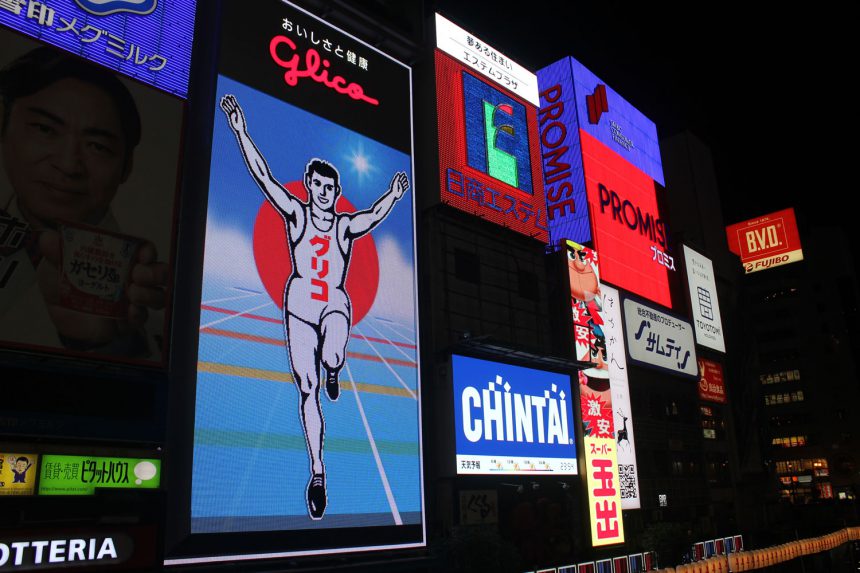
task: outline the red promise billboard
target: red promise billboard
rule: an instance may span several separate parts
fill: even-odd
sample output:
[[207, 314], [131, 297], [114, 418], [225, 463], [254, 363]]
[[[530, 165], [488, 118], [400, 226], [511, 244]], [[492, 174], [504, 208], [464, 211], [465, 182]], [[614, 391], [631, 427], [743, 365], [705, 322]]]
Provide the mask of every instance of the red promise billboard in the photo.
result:
[[668, 226], [661, 216], [658, 205], [657, 192], [653, 179], [586, 132], [580, 130], [587, 194], [592, 221], [595, 248], [601, 255], [601, 279], [667, 307], [672, 307], [670, 284], [670, 278], [675, 271], [675, 264], [671, 249]]
[[750, 273], [803, 260], [803, 255], [795, 215], [793, 208], [788, 208], [774, 213], [728, 226], [726, 230], [729, 250], [740, 257], [746, 273]]

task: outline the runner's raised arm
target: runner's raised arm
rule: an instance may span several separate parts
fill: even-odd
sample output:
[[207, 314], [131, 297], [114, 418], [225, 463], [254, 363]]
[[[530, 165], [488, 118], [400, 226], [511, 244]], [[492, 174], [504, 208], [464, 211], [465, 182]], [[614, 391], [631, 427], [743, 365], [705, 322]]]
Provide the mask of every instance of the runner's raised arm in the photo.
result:
[[220, 107], [227, 117], [228, 122], [236, 137], [247, 166], [258, 185], [272, 205], [286, 216], [292, 219], [296, 219], [296, 213], [302, 210], [302, 204], [294, 197], [274, 178], [266, 161], [248, 134], [246, 121], [241, 108], [234, 95], [228, 94], [221, 98]]
[[349, 217], [346, 229], [347, 235], [352, 238], [357, 238], [371, 231], [388, 216], [397, 200], [401, 198], [409, 187], [408, 176], [403, 172], [399, 172], [394, 175], [388, 190], [369, 209], [357, 212]]

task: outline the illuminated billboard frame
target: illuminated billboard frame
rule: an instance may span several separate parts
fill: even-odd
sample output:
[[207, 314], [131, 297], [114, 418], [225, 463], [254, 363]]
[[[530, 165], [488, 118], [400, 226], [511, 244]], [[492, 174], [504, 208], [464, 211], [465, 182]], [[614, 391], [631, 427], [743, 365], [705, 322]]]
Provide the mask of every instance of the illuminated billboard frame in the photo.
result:
[[613, 409], [615, 420], [615, 436], [617, 447], [617, 454], [621, 503], [622, 509], [637, 509], [641, 507], [635, 440], [635, 425], [630, 398], [629, 384], [621, 309], [621, 299], [619, 290], [606, 284], [602, 284], [601, 289], [604, 314], [606, 321], [603, 327], [606, 339]]
[[573, 240], [583, 245], [592, 240], [586, 194], [582, 173], [582, 157], [581, 138], [586, 134], [599, 141], [626, 161], [658, 183], [664, 185], [662, 163], [655, 124], [580, 63], [572, 57], [565, 57], [537, 72], [540, 94], [539, 121], [547, 200], [547, 216], [551, 245], [563, 240]]
[[[257, 3], [252, 12], [239, 0], [223, 2], [220, 58], [215, 98], [199, 333], [192, 480], [179, 517], [183, 524], [168, 532], [167, 566], [425, 546], [418, 345], [416, 257], [411, 114], [411, 68], [292, 4], [275, 0]], [[225, 470], [234, 478], [225, 490]]]
[[[437, 48], [435, 52], [436, 94], [439, 156], [440, 198], [443, 203], [543, 242], [547, 242], [546, 211], [537, 124], [537, 80], [534, 75], [469, 33], [437, 15]], [[459, 43], [459, 50], [452, 49]]]
[[[0, 282], [0, 347], [79, 359], [165, 369], [170, 355], [174, 254], [176, 249], [185, 110], [184, 101], [0, 25], [0, 87], [9, 106], [0, 158]], [[98, 169], [100, 177], [75, 177], [76, 193], [42, 193], [42, 182], [56, 176], [56, 163], [71, 146], [76, 146], [70, 170]], [[20, 95], [36, 80], [43, 86], [30, 96]], [[99, 155], [83, 160], [84, 149], [95, 149]], [[37, 101], [42, 116], [28, 110]], [[39, 236], [51, 248], [39, 247]], [[40, 156], [26, 150], [39, 149]]]
[[161, 463], [160, 459], [107, 457], [76, 455], [61, 455], [47, 454], [42, 456], [42, 468], [40, 472], [38, 495], [94, 495], [97, 489], [105, 488], [114, 489], [156, 489], [160, 487], [161, 471]]
[[452, 367], [456, 468], [457, 475], [577, 475], [576, 426], [573, 409], [574, 398], [570, 375], [454, 354], [451, 358]]
[[57, 47], [162, 90], [183, 98], [187, 96], [196, 7], [196, 0], [53, 0], [49, 2], [13, 0], [0, 5], [0, 23], [40, 41]]
[[622, 303], [627, 350], [630, 361], [644, 366], [656, 368], [679, 376], [698, 380], [698, 365], [693, 327], [686, 319], [658, 308], [632, 297], [624, 297]]
[[578, 373], [586, 475], [585, 485], [587, 490], [592, 546], [597, 547], [624, 542], [624, 532], [618, 460], [618, 445], [614, 422], [613, 393], [605, 327], [604, 304], [598, 255], [595, 251], [571, 241], [566, 241], [565, 245], [575, 359], [592, 365]]
[[794, 209], [789, 208], [728, 226], [726, 230], [729, 250], [739, 256], [747, 274], [804, 260]]
[[701, 345], [723, 353], [726, 351], [717, 289], [712, 261], [684, 244], [683, 249], [691, 308], [697, 343]]
[[594, 237], [594, 248], [601, 253], [602, 276], [605, 281], [667, 307], [672, 307], [672, 286], [676, 271], [670, 230], [661, 209], [659, 193], [664, 190], [657, 187], [653, 179], [588, 133], [581, 132], [581, 140], [586, 189]]
[[699, 374], [700, 378], [698, 386], [698, 390], [699, 400], [708, 401], [724, 404], [727, 402], [726, 388], [723, 368], [720, 363], [699, 357], [698, 362]]

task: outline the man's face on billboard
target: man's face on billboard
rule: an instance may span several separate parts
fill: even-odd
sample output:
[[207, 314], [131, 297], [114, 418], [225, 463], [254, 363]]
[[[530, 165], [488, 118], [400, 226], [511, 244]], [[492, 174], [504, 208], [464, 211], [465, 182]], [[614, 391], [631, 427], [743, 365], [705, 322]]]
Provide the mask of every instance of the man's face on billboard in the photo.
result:
[[334, 178], [323, 176], [315, 171], [306, 176], [305, 182], [312, 202], [317, 208], [324, 210], [333, 210], [336, 195], [339, 190], [335, 183]]
[[117, 108], [110, 96], [98, 86], [76, 79], [69, 78], [60, 80], [33, 94], [13, 101], [2, 139], [2, 151], [5, 168], [23, 214], [33, 227], [53, 226], [58, 219], [95, 224], [104, 216], [120, 184], [126, 180], [131, 166]]

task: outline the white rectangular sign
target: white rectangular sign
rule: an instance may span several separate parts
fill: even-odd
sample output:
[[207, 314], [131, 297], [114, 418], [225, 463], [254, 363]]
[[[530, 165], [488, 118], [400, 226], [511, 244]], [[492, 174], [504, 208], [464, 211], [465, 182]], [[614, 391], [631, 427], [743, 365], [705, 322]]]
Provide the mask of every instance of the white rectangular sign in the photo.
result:
[[712, 261], [686, 245], [683, 245], [691, 307], [696, 339], [698, 344], [725, 353], [725, 345], [715, 278]]
[[603, 297], [604, 329], [609, 365], [610, 383], [615, 420], [614, 421], [621, 501], [623, 510], [640, 508], [638, 477], [635, 449], [634, 428], [630, 398], [619, 290], [604, 284], [600, 286]]
[[436, 30], [437, 48], [450, 55], [503, 88], [514, 93], [536, 106], [540, 106], [538, 91], [537, 76], [495, 49], [437, 13], [436, 18]]
[[632, 361], [666, 370], [674, 374], [695, 379], [699, 378], [693, 330], [692, 325], [684, 319], [657, 309], [633, 299], [625, 298], [623, 302], [627, 348]]

